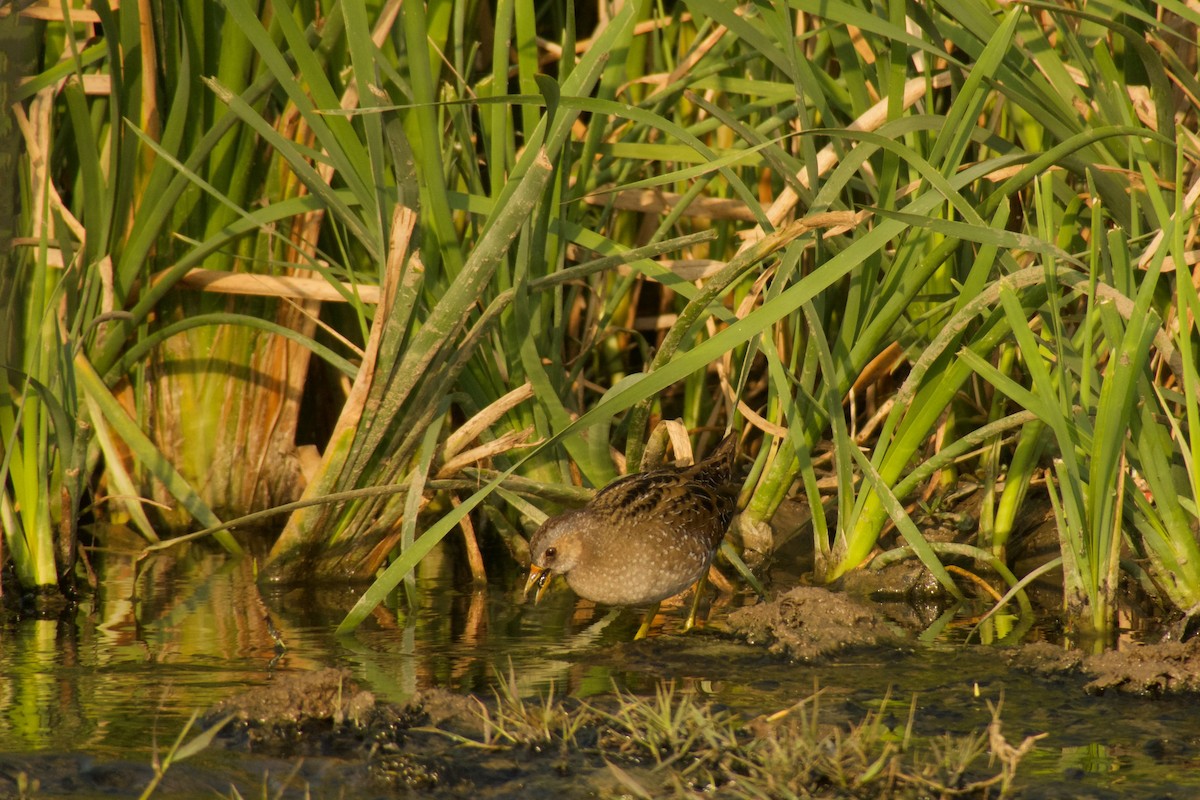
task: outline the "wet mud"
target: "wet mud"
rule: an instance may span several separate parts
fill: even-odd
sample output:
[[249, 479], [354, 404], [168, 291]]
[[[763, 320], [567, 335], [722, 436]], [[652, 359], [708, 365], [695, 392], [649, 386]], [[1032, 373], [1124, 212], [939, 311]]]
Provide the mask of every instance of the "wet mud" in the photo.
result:
[[[898, 613], [897, 608], [912, 610], [913, 606], [880, 602], [818, 587], [801, 586], [790, 590], [769, 601], [735, 610], [728, 615], [724, 625], [735, 635], [750, 644], [766, 646], [770, 652], [801, 662], [814, 662], [866, 648], [887, 648], [910, 652], [923, 624], [920, 614]], [[1092, 653], [1042, 641], [999, 650], [1008, 666], [1046, 678], [1084, 677], [1083, 691], [1094, 696], [1112, 692], [1149, 697], [1186, 694], [1200, 695], [1200, 635], [1186, 641], [1122, 642], [1119, 648]]]
[[817, 587], [799, 586], [784, 593], [774, 600], [735, 610], [728, 615], [727, 624], [732, 632], [749, 643], [765, 645], [771, 653], [784, 655], [796, 661], [807, 662], [830, 657], [857, 648], [904, 647], [907, 638], [897, 622], [887, 618], [878, 606], [852, 596]]
[[1084, 676], [1087, 680], [1083, 688], [1089, 694], [1098, 695], [1113, 692], [1156, 698], [1168, 695], [1200, 694], [1200, 636], [1183, 643], [1129, 644], [1120, 649], [1091, 654], [1046, 643], [1034, 643], [1009, 651], [1006, 655], [1009, 666], [1043, 676]]
[[[895, 713], [903, 714], [907, 704], [867, 711], [865, 722], [852, 702], [808, 699], [773, 713], [752, 714], [738, 711], [669, 684], [648, 697], [618, 692], [585, 700], [551, 696], [520, 698], [515, 693], [515, 674], [486, 699], [434, 689], [421, 691], [403, 706], [382, 703], [356, 685], [346, 671], [329, 669], [306, 675], [281, 676], [269, 691], [250, 691], [217, 704], [206, 717], [208, 725], [224, 724], [215, 746], [233, 751], [252, 751], [260, 757], [302, 759], [304, 796], [327, 796], [335, 785], [344, 796], [367, 797], [495, 798], [685, 797], [734, 790], [730, 797], [757, 796], [738, 792], [739, 781], [813, 788], [812, 798], [915, 798], [923, 794], [866, 787], [846, 793], [824, 785], [832, 773], [866, 771], [872, 762], [892, 754], [889, 769], [905, 780], [919, 781], [924, 789], [941, 786], [948, 776], [937, 748], [914, 748], [901, 759], [893, 748]], [[955, 798], [988, 798], [1016, 770], [993, 764], [978, 750], [954, 772]], [[663, 638], [660, 645], [702, 647], [724, 637], [709, 635]], [[650, 659], [654, 643], [638, 642], [623, 651]], [[997, 722], [992, 745], [1008, 747]], [[1012, 742], [1029, 752], [1035, 739]]]

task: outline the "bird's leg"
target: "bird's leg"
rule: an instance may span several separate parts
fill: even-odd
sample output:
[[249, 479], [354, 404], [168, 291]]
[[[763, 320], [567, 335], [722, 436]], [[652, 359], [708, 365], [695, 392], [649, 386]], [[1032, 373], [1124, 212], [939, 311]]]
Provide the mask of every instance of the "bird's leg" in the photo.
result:
[[634, 640], [644, 639], [648, 634], [652, 622], [658, 611], [660, 606], [660, 602], [656, 602], [649, 607], [641, 625], [635, 635]]
[[698, 612], [702, 596], [708, 584], [708, 575], [707, 570], [695, 585], [695, 591], [689, 614], [685, 622], [684, 631], [690, 631], [695, 625]]

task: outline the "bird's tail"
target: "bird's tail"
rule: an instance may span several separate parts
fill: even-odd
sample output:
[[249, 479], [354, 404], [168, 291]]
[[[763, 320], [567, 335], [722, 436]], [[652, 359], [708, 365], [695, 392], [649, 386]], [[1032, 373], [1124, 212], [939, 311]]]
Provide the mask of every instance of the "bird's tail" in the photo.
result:
[[738, 436], [737, 432], [732, 432], [702, 461], [695, 466], [693, 476], [696, 481], [712, 486], [717, 487], [731, 482], [738, 443]]

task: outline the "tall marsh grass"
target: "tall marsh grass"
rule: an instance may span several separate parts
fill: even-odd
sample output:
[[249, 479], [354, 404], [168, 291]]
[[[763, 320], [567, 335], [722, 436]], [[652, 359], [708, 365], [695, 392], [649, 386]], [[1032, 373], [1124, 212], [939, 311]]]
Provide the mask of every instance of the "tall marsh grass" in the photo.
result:
[[596, 487], [641, 464], [645, 442], [658, 419], [714, 436], [729, 423], [758, 431], [738, 529], [742, 547], [767, 555], [777, 543], [769, 523], [784, 499], [800, 493], [812, 507], [817, 578], [831, 581], [901, 543], [955, 594], [961, 592], [903, 505], [971, 474], [983, 484], [980, 532], [963, 552], [1003, 569], [1032, 501], [1048, 496], [1059, 524], [1067, 619], [1080, 634], [1112, 634], [1119, 577], [1129, 575], [1184, 615], [1197, 610], [1198, 396], [1195, 265], [1197, 13], [1180, 2], [1018, 6], [971, 0], [947, 6], [875, 2], [544, 4], [526, 0], [145, 2], [71, 9], [51, 3], [6, 9], [5, 30], [36, 54], [30, 74], [9, 89], [20, 138], [18, 239], [4, 277], [5, 381], [0, 384], [0, 509], [8, 555], [24, 588], [52, 588], [71, 575], [76, 522], [83, 513], [132, 522], [149, 541], [299, 499], [262, 570], [266, 580], [382, 577], [343, 626], [352, 626], [446, 536], [458, 532], [477, 580], [489, 566], [471, 520], [489, 519], [518, 556], [523, 529], [567, 483]]

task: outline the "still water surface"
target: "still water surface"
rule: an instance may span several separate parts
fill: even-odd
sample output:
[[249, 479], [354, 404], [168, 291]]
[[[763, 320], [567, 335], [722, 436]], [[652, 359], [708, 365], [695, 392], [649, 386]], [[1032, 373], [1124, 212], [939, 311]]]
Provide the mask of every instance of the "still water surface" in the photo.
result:
[[[915, 647], [911, 655], [871, 654], [820, 666], [793, 664], [718, 634], [722, 609], [713, 613], [713, 632], [676, 636], [683, 610], [669, 616], [666, 634], [631, 644], [639, 619], [631, 612], [612, 615], [577, 603], [565, 590], [534, 607], [522, 603], [513, 577], [478, 591], [458, 584], [431, 559], [418, 583], [418, 609], [411, 614], [382, 608], [353, 636], [338, 639], [331, 631], [357, 597], [353, 589], [274, 589], [255, 585], [252, 559], [233, 560], [196, 548], [148, 560], [136, 572], [131, 558], [115, 552], [93, 555], [102, 587], [65, 620], [10, 619], [0, 624], [0, 797], [12, 792], [18, 772], [42, 780], [41, 797], [93, 797], [98, 773], [117, 763], [105, 795], [136, 797], [149, 779], [151, 758], [173, 741], [195, 711], [289, 672], [343, 666], [381, 699], [402, 703], [421, 687], [488, 694], [499, 674], [512, 672], [526, 696], [554, 690], [584, 697], [620, 689], [649, 693], [664, 679], [752, 715], [788, 707], [820, 687], [845, 706], [873, 709], [890, 690], [893, 698], [916, 698], [920, 733], [981, 731], [992, 717], [987, 704], [1002, 701], [1005, 733], [1013, 743], [1034, 732], [1051, 734], [1021, 766], [1025, 798], [1200, 798], [1200, 702], [1193, 698], [1159, 700], [1084, 696], [1081, 679], [1045, 680], [1006, 667], [997, 650], [948, 644]], [[254, 783], [256, 773], [289, 767], [225, 753], [211, 757], [196, 796], [229, 796], [229, 781]]]

